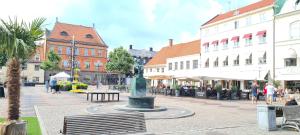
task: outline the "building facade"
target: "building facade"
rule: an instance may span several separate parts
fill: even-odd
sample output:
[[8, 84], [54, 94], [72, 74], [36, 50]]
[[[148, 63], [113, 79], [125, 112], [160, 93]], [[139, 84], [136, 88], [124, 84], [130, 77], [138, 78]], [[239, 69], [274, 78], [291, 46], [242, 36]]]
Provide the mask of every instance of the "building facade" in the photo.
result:
[[[99, 77], [106, 73], [105, 69], [105, 65], [107, 61], [107, 49], [108, 47], [100, 36], [97, 32], [94, 27], [90, 27], [79, 25], [70, 24], [62, 23], [57, 21], [54, 26], [52, 30], [47, 32], [45, 48], [45, 55], [50, 51], [56, 52], [62, 59], [61, 66], [63, 70], [70, 74], [72, 66], [72, 53], [74, 53], [74, 67], [80, 69], [80, 81], [86, 82], [90, 82], [95, 83]], [[46, 79], [49, 79], [49, 75], [50, 73], [46, 73]], [[73, 43], [75, 44], [73, 47]]]
[[[41, 84], [44, 83], [44, 74], [45, 74], [44, 70], [40, 69], [41, 62], [44, 60], [44, 56], [43, 49], [44, 51], [43, 44], [44, 43], [39, 43], [37, 46], [36, 51], [32, 58], [30, 59], [25, 63], [21, 65], [21, 82], [24, 83], [28, 82], [37, 84]], [[4, 67], [0, 67], [0, 83], [2, 83], [6, 81], [6, 75], [7, 69], [4, 65]]]
[[200, 47], [199, 49], [200, 40], [191, 41], [191, 42], [177, 44], [173, 45], [173, 40], [170, 38], [168, 46], [162, 48], [145, 66], [144, 71], [144, 76], [149, 80], [151, 80], [150, 85], [155, 87], [163, 83], [166, 86], [171, 86], [176, 80], [179, 84], [196, 85], [200, 85], [197, 72], [200, 67]]
[[223, 87], [229, 89], [232, 85], [236, 85], [241, 89], [249, 89], [253, 80], [265, 80], [273, 77], [273, 47], [273, 6], [274, 0], [263, 0], [225, 13], [217, 15], [201, 26], [201, 39], [202, 43], [201, 56], [202, 60], [200, 73], [203, 80], [207, 80], [204, 85], [213, 85], [216, 83], [221, 83]]
[[154, 52], [152, 47], [149, 48], [149, 50], [141, 49], [135, 49], [134, 50], [133, 45], [130, 45], [128, 51], [134, 59], [142, 59], [143, 61], [144, 66], [147, 63], [154, 57], [157, 52], [155, 50]]
[[276, 62], [275, 63], [276, 67], [275, 80], [281, 80], [282, 84], [284, 88], [292, 89], [297, 90], [295, 89], [300, 89], [300, 60], [299, 56], [300, 52], [300, 4], [296, 5], [296, 0], [286, 0], [286, 1], [280, 12], [275, 17], [275, 46], [276, 44], [275, 53]]

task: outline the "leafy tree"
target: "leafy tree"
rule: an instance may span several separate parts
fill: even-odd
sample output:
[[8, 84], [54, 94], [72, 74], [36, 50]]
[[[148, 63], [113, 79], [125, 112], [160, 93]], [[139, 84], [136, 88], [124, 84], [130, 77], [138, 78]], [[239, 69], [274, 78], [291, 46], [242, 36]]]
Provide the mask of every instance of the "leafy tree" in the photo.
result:
[[53, 51], [50, 51], [47, 55], [47, 60], [42, 62], [41, 65], [41, 69], [46, 70], [44, 71], [48, 71], [59, 70], [60, 69], [59, 64], [61, 60], [61, 57]]
[[18, 21], [17, 18], [13, 19], [9, 18], [8, 22], [0, 18], [0, 53], [5, 53], [8, 59], [7, 67], [7, 72], [8, 104], [8, 116], [7, 120], [10, 123], [7, 129], [7, 134], [13, 133], [22, 135], [26, 133], [26, 126], [22, 128], [17, 128], [15, 120], [19, 121], [20, 105], [20, 67], [21, 61], [29, 60], [35, 52], [36, 48], [36, 41], [42, 40], [43, 35], [43, 31], [41, 27], [45, 20], [44, 18], [39, 18], [35, 19], [30, 23], [26, 23], [23, 21]]
[[119, 83], [118, 82], [119, 86], [121, 82], [121, 75], [124, 74], [129, 74], [133, 67], [134, 61], [133, 57], [128, 53], [129, 52], [122, 47], [118, 47], [120, 48], [115, 48], [111, 53], [110, 51], [108, 58], [109, 60], [106, 65], [106, 70], [112, 72], [118, 73]]

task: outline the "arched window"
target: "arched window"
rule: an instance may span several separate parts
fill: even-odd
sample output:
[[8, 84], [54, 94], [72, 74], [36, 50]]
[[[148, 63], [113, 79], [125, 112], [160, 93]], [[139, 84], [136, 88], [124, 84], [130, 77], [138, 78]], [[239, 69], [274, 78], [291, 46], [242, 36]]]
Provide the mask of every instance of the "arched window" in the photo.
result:
[[87, 38], [91, 38], [92, 40], [93, 36], [91, 34], [87, 34], [86, 37]]
[[68, 36], [68, 33], [66, 31], [62, 31], [60, 34], [63, 36]]
[[293, 22], [290, 24], [290, 38], [292, 39], [296, 39], [300, 38], [300, 20]]

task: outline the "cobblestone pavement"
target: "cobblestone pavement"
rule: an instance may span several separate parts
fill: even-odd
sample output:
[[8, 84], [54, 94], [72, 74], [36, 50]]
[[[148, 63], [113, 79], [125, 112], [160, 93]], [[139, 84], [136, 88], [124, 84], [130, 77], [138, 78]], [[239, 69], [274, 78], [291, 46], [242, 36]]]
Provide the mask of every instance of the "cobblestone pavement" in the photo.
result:
[[[251, 102], [242, 100], [236, 101], [223, 101], [200, 99], [184, 97], [174, 97], [158, 95], [156, 97], [155, 104], [161, 106], [181, 107], [195, 112], [195, 115], [190, 117], [175, 119], [146, 120], [146, 123], [148, 132], [157, 134], [194, 135], [204, 134], [205, 135], [291, 135], [298, 133], [294, 131], [280, 130], [270, 132], [259, 130], [256, 121], [256, 105], [251, 104]], [[99, 102], [93, 103], [86, 101], [85, 95], [81, 94], [74, 94], [66, 92], [62, 92], [61, 94], [53, 94], [44, 92], [44, 87], [40, 86], [34, 87], [22, 87], [21, 106], [21, 116], [30, 116], [35, 115], [33, 108], [34, 104], [37, 106], [38, 114], [42, 121], [42, 125], [44, 128], [46, 133], [50, 135], [57, 135], [63, 126], [63, 117], [68, 115], [89, 114], [86, 110], [88, 107], [98, 105], [103, 107], [103, 112], [109, 113], [110, 112], [114, 112], [113, 106], [127, 104], [127, 93], [121, 93], [120, 102]], [[5, 117], [7, 105], [7, 99], [0, 99], [0, 115]], [[278, 124], [281, 120], [279, 117]], [[260, 102], [261, 105], [264, 102]]]

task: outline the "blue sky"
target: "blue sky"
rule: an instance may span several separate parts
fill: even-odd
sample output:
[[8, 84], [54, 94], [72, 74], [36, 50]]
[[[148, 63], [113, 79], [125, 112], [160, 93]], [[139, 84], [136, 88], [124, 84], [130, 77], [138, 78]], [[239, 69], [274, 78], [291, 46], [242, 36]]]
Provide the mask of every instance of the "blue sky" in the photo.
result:
[[0, 0], [1, 5], [7, 5], [0, 8], [0, 18], [6, 18], [9, 16], [16, 16], [28, 21], [36, 17], [47, 17], [46, 27], [52, 29], [56, 16], [60, 22], [61, 22], [85, 25], [90, 27], [94, 23], [98, 32], [109, 47], [109, 50], [121, 46], [128, 48], [129, 44], [132, 44], [134, 48], [142, 49], [152, 47], [158, 51], [161, 47], [166, 46], [170, 38], [174, 39], [174, 43], [187, 42], [200, 38], [200, 26], [209, 19], [219, 13], [227, 11], [234, 8], [258, 1], [259, 0], [50, 0], [28, 0], [24, 1], [10, 0]]

